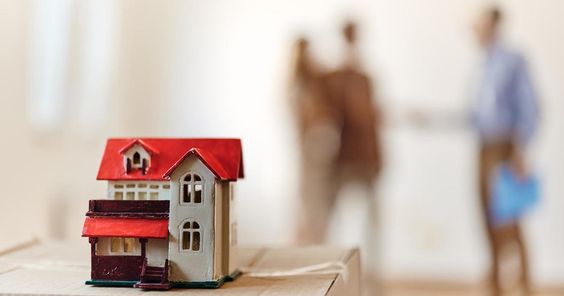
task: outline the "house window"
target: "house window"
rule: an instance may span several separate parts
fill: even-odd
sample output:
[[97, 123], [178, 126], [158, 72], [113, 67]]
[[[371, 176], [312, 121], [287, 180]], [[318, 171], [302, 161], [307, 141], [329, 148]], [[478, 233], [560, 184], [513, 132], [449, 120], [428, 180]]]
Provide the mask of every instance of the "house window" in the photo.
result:
[[139, 153], [140, 152], [135, 152], [133, 155], [133, 162], [134, 166], [137, 166], [141, 165], [141, 157]]
[[198, 174], [192, 173], [187, 173], [181, 181], [181, 203], [196, 204], [201, 204], [203, 201], [203, 185], [204, 183], [202, 179]]
[[159, 200], [159, 195], [163, 194], [165, 197], [170, 189], [170, 184], [162, 184], [132, 183], [128, 183], [124, 184], [122, 183], [120, 184], [113, 184], [110, 188], [110, 196], [117, 200]]
[[201, 243], [201, 230], [200, 226], [197, 222], [191, 221], [187, 221], [182, 225], [181, 234], [181, 242], [182, 242], [181, 246], [182, 250], [187, 251], [193, 251], [195, 252], [200, 251]]
[[122, 249], [123, 239], [124, 238], [111, 238], [111, 253], [120, 253]]
[[112, 237], [110, 243], [110, 253], [121, 254], [134, 254], [138, 248], [138, 246], [139, 242], [134, 238], [128, 238]]
[[123, 249], [124, 253], [132, 253], [135, 251], [136, 245], [136, 239], [134, 238], [124, 238]]

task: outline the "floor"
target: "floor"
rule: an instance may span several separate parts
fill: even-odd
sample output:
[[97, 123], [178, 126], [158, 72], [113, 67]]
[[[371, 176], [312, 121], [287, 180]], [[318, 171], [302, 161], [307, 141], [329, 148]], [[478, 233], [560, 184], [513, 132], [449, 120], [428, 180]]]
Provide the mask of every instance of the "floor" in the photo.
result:
[[[489, 295], [485, 286], [481, 285], [445, 284], [436, 283], [432, 284], [420, 283], [422, 284], [406, 283], [401, 284], [397, 283], [389, 283], [382, 286], [380, 294], [373, 291], [371, 294], [366, 288], [364, 295], [393, 296], [448, 296], [452, 295], [461, 296], [485, 296]], [[545, 288], [543, 289], [535, 289], [531, 295], [532, 296], [560, 296], [564, 295], [564, 288]], [[509, 296], [516, 296], [524, 295], [515, 290], [515, 292], [503, 294]]]

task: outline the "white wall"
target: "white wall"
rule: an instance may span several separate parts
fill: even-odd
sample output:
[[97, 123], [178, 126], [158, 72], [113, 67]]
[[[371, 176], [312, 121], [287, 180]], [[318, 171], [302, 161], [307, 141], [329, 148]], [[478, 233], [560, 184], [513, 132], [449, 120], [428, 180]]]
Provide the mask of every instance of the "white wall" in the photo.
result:
[[[144, 1], [111, 2], [95, 7], [98, 13], [84, 14], [95, 1], [85, 1], [71, 9], [74, 24], [84, 24], [71, 31], [71, 73], [88, 73], [88, 64], [80, 64], [81, 33], [88, 32], [83, 15], [105, 23], [109, 14], [114, 25], [107, 38], [96, 39], [110, 45], [107, 56], [111, 66], [100, 69], [110, 81], [100, 87], [108, 92], [98, 97], [104, 103], [80, 110], [108, 109], [101, 121], [94, 115], [94, 124], [80, 124], [80, 120], [71, 118], [55, 132], [37, 132], [25, 118], [28, 91], [28, 51], [34, 32], [29, 29], [31, 2], [0, 1], [0, 37], [7, 45], [0, 48], [1, 84], [0, 132], [5, 139], [0, 150], [4, 154], [1, 195], [0, 219], [1, 231], [11, 236], [23, 233], [79, 238], [82, 217], [87, 208], [86, 200], [104, 194], [104, 184], [94, 180], [105, 137], [113, 135], [192, 136], [235, 136], [243, 138], [246, 179], [238, 185], [240, 243], [291, 243], [295, 224], [297, 161], [297, 150], [284, 95], [290, 44], [296, 32], [306, 31], [314, 36], [315, 50], [328, 65], [338, 63], [339, 46], [337, 33], [341, 20], [348, 15], [357, 16], [362, 25], [363, 49], [368, 71], [376, 75], [382, 100], [388, 108], [397, 110], [410, 105], [430, 105], [448, 110], [458, 110], [464, 106], [468, 78], [475, 56], [470, 30], [470, 21], [480, 2], [458, 0], [400, 1], [170, 1]], [[385, 272], [388, 277], [437, 277], [476, 281], [484, 275], [487, 260], [474, 189], [474, 143], [470, 132], [450, 131], [423, 132], [393, 125], [386, 132], [387, 169], [380, 188], [384, 229]], [[527, 229], [531, 242], [534, 275], [540, 283], [561, 283], [564, 276], [564, 216], [559, 214], [564, 206], [563, 170], [558, 159], [564, 147], [564, 134], [558, 121], [564, 114], [564, 88], [560, 82], [564, 74], [564, 22], [560, 16], [564, 3], [558, 0], [512, 1], [503, 1], [509, 16], [509, 35], [529, 56], [543, 101], [543, 122], [533, 154], [545, 181], [543, 205], [530, 217]], [[69, 103], [82, 98], [88, 103], [92, 96], [83, 95], [87, 79], [77, 75], [67, 82]], [[17, 230], [7, 225], [20, 220], [21, 212], [28, 217]], [[62, 213], [67, 217], [63, 222], [49, 218]]]
[[[312, 35], [316, 52], [329, 66], [338, 62], [338, 27], [345, 16], [356, 16], [363, 25], [363, 51], [369, 72], [377, 75], [378, 88], [386, 107], [396, 110], [408, 106], [427, 105], [435, 109], [460, 111], [466, 104], [469, 80], [476, 61], [476, 51], [470, 29], [472, 20], [482, 2], [435, 0], [430, 1], [244, 1], [177, 4], [170, 20], [176, 30], [170, 37], [171, 57], [181, 57], [170, 64], [169, 109], [172, 113], [170, 126], [179, 118], [183, 118], [173, 134], [181, 134], [187, 127], [208, 126], [209, 130], [193, 129], [197, 135], [236, 135], [244, 138], [248, 179], [241, 186], [241, 241], [272, 243], [291, 241], [294, 222], [296, 157], [293, 134], [288, 130], [289, 118], [284, 103], [284, 85], [291, 39], [298, 32], [304, 31]], [[389, 277], [446, 277], [456, 280], [481, 280], [486, 270], [487, 256], [475, 190], [475, 143], [470, 131], [418, 131], [396, 126], [387, 131], [387, 170], [381, 185], [382, 211], [384, 223], [385, 271]], [[558, 81], [564, 65], [564, 37], [557, 30], [564, 22], [558, 15], [564, 4], [557, 1], [505, 1], [508, 39], [522, 48], [530, 60], [543, 103], [543, 122], [534, 154], [545, 180], [545, 200], [528, 224], [534, 274], [539, 281], [561, 282], [564, 271], [562, 267], [564, 236], [559, 230], [564, 224], [558, 213], [564, 203], [559, 197], [564, 189], [556, 180], [564, 174], [557, 160], [564, 141], [557, 118], [562, 115], [564, 91]], [[198, 116], [182, 117], [190, 108], [202, 111]], [[202, 81], [196, 85], [190, 81]]]

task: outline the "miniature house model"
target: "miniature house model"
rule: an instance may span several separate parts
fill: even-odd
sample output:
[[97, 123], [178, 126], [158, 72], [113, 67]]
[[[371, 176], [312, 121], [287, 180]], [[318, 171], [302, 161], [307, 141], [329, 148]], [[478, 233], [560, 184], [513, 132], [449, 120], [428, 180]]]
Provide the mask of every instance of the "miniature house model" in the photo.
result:
[[237, 225], [233, 215], [233, 185], [243, 174], [241, 141], [237, 139], [161, 139], [138, 138], [134, 139], [108, 139], [97, 179], [108, 181], [108, 199], [90, 200], [83, 229], [82, 236], [88, 237], [91, 248], [91, 279], [86, 284], [105, 286], [132, 286], [145, 289], [167, 289], [171, 287], [194, 287], [217, 288], [225, 281], [234, 278], [238, 273], [235, 249]]

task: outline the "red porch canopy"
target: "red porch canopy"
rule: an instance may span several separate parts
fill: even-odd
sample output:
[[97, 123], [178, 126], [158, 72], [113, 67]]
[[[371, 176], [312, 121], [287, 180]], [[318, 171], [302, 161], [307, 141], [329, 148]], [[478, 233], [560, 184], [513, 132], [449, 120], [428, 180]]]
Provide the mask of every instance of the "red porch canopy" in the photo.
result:
[[94, 217], [86, 217], [82, 233], [82, 237], [121, 237], [144, 238], [154, 238], [163, 239], [168, 237], [168, 219], [142, 219], [120, 218]]

